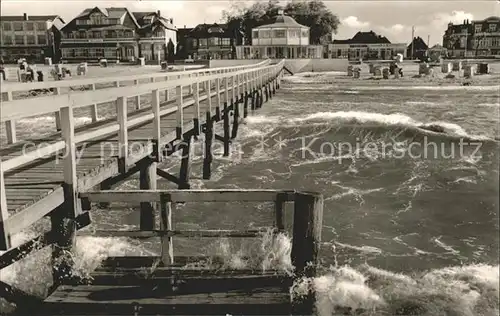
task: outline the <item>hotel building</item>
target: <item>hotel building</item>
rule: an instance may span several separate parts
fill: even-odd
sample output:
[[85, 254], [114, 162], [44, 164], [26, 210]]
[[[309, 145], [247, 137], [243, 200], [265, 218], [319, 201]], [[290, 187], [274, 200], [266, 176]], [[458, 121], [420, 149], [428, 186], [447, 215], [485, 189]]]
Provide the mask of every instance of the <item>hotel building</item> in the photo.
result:
[[86, 9], [70, 22], [62, 30], [61, 50], [63, 59], [69, 62], [88, 61], [96, 61], [102, 58], [110, 60], [128, 61], [133, 62], [142, 56], [147, 61], [173, 60], [177, 41], [176, 35], [177, 31], [173, 24], [173, 20], [162, 17], [159, 12], [131, 12], [126, 8], [122, 7], [104, 8], [95, 7]]
[[58, 60], [60, 56], [59, 46], [60, 44], [60, 30], [64, 25], [64, 20], [60, 17], [56, 15], [44, 16], [31, 16], [25, 13], [21, 16], [1, 16], [1, 29], [0, 46], [1, 56], [5, 62], [14, 62], [21, 58], [25, 58], [42, 63], [45, 57], [49, 57], [54, 60]]

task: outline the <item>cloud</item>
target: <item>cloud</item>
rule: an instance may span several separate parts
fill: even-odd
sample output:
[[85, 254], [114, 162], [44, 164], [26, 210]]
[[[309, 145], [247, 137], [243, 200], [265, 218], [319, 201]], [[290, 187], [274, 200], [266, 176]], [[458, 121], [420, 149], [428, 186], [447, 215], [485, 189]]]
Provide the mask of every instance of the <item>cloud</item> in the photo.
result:
[[408, 27], [404, 25], [400, 24], [395, 24], [389, 27], [382, 26], [378, 28], [385, 33], [395, 34], [399, 34], [408, 29]]
[[347, 17], [342, 20], [342, 24], [352, 28], [356, 28], [357, 29], [366, 27], [370, 25], [370, 23], [361, 21], [355, 16], [351, 16]]
[[450, 13], [439, 13], [435, 14], [432, 23], [435, 27], [440, 28], [444, 27], [445, 26], [449, 23], [459, 24], [463, 23], [464, 20], [473, 20], [473, 14], [465, 12], [466, 11], [452, 11], [450, 15]]

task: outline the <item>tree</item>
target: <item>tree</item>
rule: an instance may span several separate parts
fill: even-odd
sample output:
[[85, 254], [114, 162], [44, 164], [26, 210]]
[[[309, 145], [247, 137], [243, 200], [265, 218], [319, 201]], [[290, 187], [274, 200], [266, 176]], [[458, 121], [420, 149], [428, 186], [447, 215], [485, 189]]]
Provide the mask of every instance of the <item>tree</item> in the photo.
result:
[[[296, 20], [300, 24], [310, 27], [310, 44], [326, 44], [331, 38], [332, 33], [336, 33], [338, 27], [340, 23], [338, 17], [331, 12], [321, 0], [301, 0], [289, 2], [283, 9], [285, 14], [290, 16]], [[245, 38], [245, 44], [251, 44], [251, 35], [252, 29], [261, 25], [273, 23], [276, 16], [281, 8], [278, 0], [270, 0], [267, 2], [256, 2], [246, 8], [242, 2], [233, 2], [229, 11], [223, 11], [223, 18], [231, 29], [237, 29], [243, 33]]]

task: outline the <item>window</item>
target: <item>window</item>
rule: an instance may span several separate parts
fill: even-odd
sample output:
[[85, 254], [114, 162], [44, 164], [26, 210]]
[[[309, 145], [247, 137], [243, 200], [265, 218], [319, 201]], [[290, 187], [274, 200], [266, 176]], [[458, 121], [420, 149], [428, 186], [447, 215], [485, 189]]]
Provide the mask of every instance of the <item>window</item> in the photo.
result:
[[309, 35], [309, 31], [307, 30], [302, 30], [301, 34], [302, 32], [302, 37], [308, 37]]
[[96, 57], [104, 57], [104, 49], [100, 48], [96, 48], [98, 49], [95, 49], [95, 53]]
[[98, 13], [95, 13], [90, 16], [90, 23], [94, 25], [99, 25], [103, 24], [103, 22], [102, 15]]
[[24, 36], [20, 35], [16, 35], [15, 38], [15, 44], [18, 45], [24, 45]]
[[489, 24], [489, 31], [496, 31], [497, 29], [497, 24]]
[[107, 38], [116, 38], [116, 32], [112, 31], [106, 31], [105, 36]]
[[35, 30], [34, 29], [34, 24], [29, 22], [27, 22], [26, 25], [26, 30], [31, 31]]
[[27, 35], [27, 44], [31, 44], [31, 45], [35, 44], [35, 36], [33, 35]]
[[164, 31], [160, 28], [156, 29], [153, 36], [156, 37], [164, 37], [165, 35]]
[[275, 30], [274, 33], [274, 37], [277, 38], [282, 38], [286, 37], [286, 31], [284, 30]]
[[260, 38], [258, 36], [259, 33], [258, 30], [254, 30], [252, 33], [252, 38], [256, 39]]
[[213, 37], [209, 39], [209, 45], [212, 46], [219, 46], [220, 42], [219, 38]]
[[268, 30], [264, 30], [259, 32], [261, 33], [259, 34], [261, 38], [269, 38], [270, 36], [270, 31]]
[[78, 38], [82, 38], [83, 39], [87, 37], [86, 35], [86, 31], [79, 31], [78, 36]]
[[299, 31], [300, 30], [289, 30], [289, 37], [292, 38], [298, 38], [300, 34]]
[[11, 31], [12, 29], [11, 23], [10, 23], [6, 22], [8, 23], [3, 23], [3, 30], [6, 31]]
[[222, 46], [229, 46], [231, 45], [230, 40], [229, 38], [222, 38]]
[[23, 29], [23, 23], [21, 22], [16, 22], [12, 23], [14, 24], [14, 30], [17, 31], [22, 31]]
[[74, 38], [74, 33], [73, 32], [69, 32], [68, 34], [67, 32], [67, 38], [71, 38], [69, 39]]
[[44, 35], [39, 35], [37, 36], [38, 44], [41, 45], [46, 45], [47, 43], [47, 37]]
[[151, 49], [151, 45], [149, 44], [141, 44], [141, 50], [149, 50]]
[[94, 31], [92, 32], [93, 38], [101, 38], [101, 32], [99, 31]]
[[482, 31], [482, 24], [475, 24], [475, 32], [478, 33]]
[[124, 31], [124, 37], [127, 38], [132, 38], [133, 36], [133, 32], [131, 30], [128, 30]]
[[37, 25], [37, 30], [45, 30], [43, 31], [47, 30], [47, 24], [44, 22], [37, 22], [36, 27]]
[[4, 44], [7, 45], [12, 45], [12, 37], [9, 35], [5, 35], [3, 38]]
[[199, 46], [203, 47], [207, 47], [207, 39], [199, 39]]

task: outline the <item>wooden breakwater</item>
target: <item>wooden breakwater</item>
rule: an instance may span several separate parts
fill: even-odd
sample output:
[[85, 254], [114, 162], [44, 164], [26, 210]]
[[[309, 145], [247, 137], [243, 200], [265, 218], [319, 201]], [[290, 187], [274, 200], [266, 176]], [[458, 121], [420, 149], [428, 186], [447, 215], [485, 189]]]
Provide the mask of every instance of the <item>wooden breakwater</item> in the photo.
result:
[[[61, 293], [75, 293], [92, 298], [84, 311], [72, 304], [74, 313], [98, 314], [113, 307], [116, 313], [128, 314], [131, 310], [129, 304], [117, 302], [128, 293], [134, 303], [138, 300], [132, 294], [145, 293], [151, 299], [162, 295], [170, 300], [183, 296], [162, 287], [165, 292], [136, 290], [149, 282], [132, 278], [138, 282], [120, 289], [100, 289], [110, 294], [105, 301], [99, 293], [88, 291], [83, 294], [71, 286], [77, 286], [71, 276], [72, 263], [63, 255], [72, 252], [77, 231], [91, 223], [91, 203], [98, 202], [103, 207], [123, 196], [109, 190], [134, 174], [139, 173], [141, 193], [128, 192], [140, 201], [140, 232], [132, 232], [129, 237], [160, 237], [164, 246], [176, 234], [196, 234], [200, 232], [179, 232], [172, 230], [165, 207], [181, 200], [172, 200], [176, 193], [156, 191], [156, 178], [162, 177], [178, 185], [178, 189], [189, 190], [190, 162], [189, 153], [193, 138], [205, 133], [205, 153], [203, 163], [203, 179], [210, 179], [212, 158], [211, 149], [213, 141], [223, 142], [224, 156], [229, 156], [231, 139], [236, 138], [240, 119], [259, 108], [277, 92], [283, 72], [283, 61], [275, 64], [265, 61], [254, 65], [119, 77], [17, 84], [2, 86], [1, 122], [5, 124], [8, 145], [1, 150], [1, 175], [0, 249], [7, 251], [0, 256], [0, 270], [20, 260], [31, 252], [48, 246], [52, 247], [53, 286], [47, 299], [40, 302], [40, 312], [47, 307], [50, 313], [63, 313]], [[318, 228], [312, 229], [320, 215], [311, 216], [311, 211], [306, 211], [310, 219], [297, 221], [293, 230], [304, 236], [294, 240], [293, 260], [298, 272], [297, 276], [310, 272], [304, 263], [316, 260], [314, 247], [319, 239]], [[127, 283], [131, 275], [158, 259], [110, 258], [96, 274], [103, 274], [99, 282]], [[48, 114], [55, 116], [55, 133], [46, 137], [23, 140], [17, 138], [16, 120]], [[13, 246], [11, 240], [13, 235], [30, 227], [46, 217], [50, 218], [50, 230], [18, 246]], [[0, 285], [0, 296], [20, 306], [38, 306], [35, 299], [2, 281]], [[178, 175], [170, 174], [157, 167], [165, 157], [182, 151], [181, 167]], [[73, 110], [84, 107], [90, 108], [92, 124], [75, 127]], [[158, 272], [158, 280], [173, 273], [175, 257], [162, 255], [160, 263], [168, 268]], [[113, 102], [116, 110], [115, 117], [104, 119], [99, 118], [99, 110], [102, 104]], [[29, 98], [16, 98], [19, 93], [42, 89], [52, 91], [51, 94]], [[255, 234], [260, 232], [221, 232], [201, 232], [212, 237]], [[195, 192], [184, 201], [203, 201], [209, 199], [204, 192]], [[156, 204], [160, 205], [164, 225], [157, 230], [154, 219], [158, 209]], [[273, 193], [278, 204], [290, 200], [289, 193]], [[301, 202], [294, 201], [302, 208], [309, 209], [320, 202]], [[228, 284], [227, 280], [214, 288], [206, 287], [206, 296]], [[125, 275], [113, 282], [104, 270]], [[270, 196], [261, 192], [251, 195], [253, 200]], [[222, 135], [215, 133], [214, 125], [220, 123], [223, 127]], [[149, 95], [150, 103], [145, 105], [140, 100], [143, 95]], [[78, 92], [69, 88], [77, 86], [90, 88]], [[288, 301], [275, 308], [277, 313], [284, 306], [291, 307]], [[243, 192], [235, 195], [243, 200], [250, 199]], [[135, 315], [141, 315], [140, 308], [133, 304]], [[289, 280], [277, 278], [287, 288]], [[155, 307], [148, 308], [141, 313], [153, 313]], [[165, 302], [155, 301], [153, 305], [163, 306]], [[186, 306], [185, 313], [193, 312], [192, 307]], [[159, 193], [152, 200], [149, 195], [153, 192]], [[241, 285], [248, 290], [249, 285], [242, 281]], [[232, 306], [246, 307], [233, 301]], [[112, 232], [107, 235], [117, 235], [126, 233]], [[279, 295], [290, 298], [286, 291]], [[263, 284], [269, 281], [248, 281]], [[212, 285], [212, 281], [198, 281]], [[122, 271], [119, 266], [130, 267]]]

